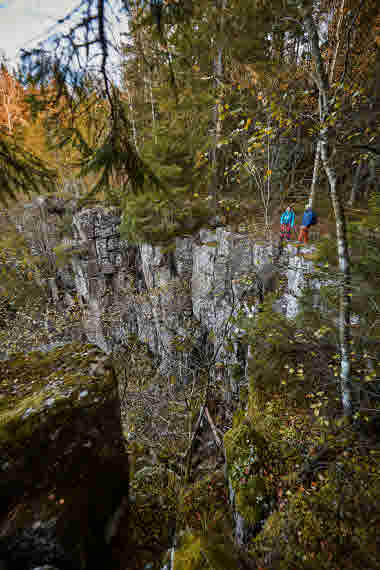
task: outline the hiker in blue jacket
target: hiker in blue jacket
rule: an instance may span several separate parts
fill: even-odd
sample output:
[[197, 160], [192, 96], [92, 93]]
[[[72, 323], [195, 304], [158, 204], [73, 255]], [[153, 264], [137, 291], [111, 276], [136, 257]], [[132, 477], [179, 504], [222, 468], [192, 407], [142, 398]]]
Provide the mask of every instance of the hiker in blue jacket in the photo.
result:
[[280, 220], [281, 226], [281, 239], [285, 239], [290, 240], [291, 238], [291, 229], [294, 228], [295, 219], [295, 215], [293, 209], [289, 205], [281, 216]]
[[317, 215], [313, 212], [311, 208], [307, 208], [304, 212], [300, 229], [298, 237], [298, 241], [302, 242], [307, 245], [308, 241], [308, 234], [310, 226], [315, 225], [317, 221]]

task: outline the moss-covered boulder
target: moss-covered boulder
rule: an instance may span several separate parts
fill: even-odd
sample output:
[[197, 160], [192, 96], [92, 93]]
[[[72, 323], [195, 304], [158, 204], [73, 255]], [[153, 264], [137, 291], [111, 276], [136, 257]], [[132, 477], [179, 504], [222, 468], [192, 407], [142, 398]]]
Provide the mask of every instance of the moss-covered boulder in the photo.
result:
[[271, 507], [273, 500], [273, 486], [271, 480], [264, 476], [273, 460], [268, 443], [262, 435], [256, 431], [249, 419], [241, 413], [236, 413], [234, 420], [234, 426], [224, 435], [224, 440], [227, 457], [229, 482], [230, 482], [230, 500], [233, 506], [236, 526], [236, 540], [238, 544], [246, 543], [260, 528]]
[[61, 569], [83, 569], [97, 566], [113, 568], [111, 557], [112, 518], [128, 491], [128, 464], [122, 436], [118, 391], [114, 372], [106, 356], [93, 345], [70, 344], [45, 354], [37, 352], [17, 356], [0, 364], [0, 560], [5, 560], [12, 569], [27, 569], [44, 564], [52, 564]]

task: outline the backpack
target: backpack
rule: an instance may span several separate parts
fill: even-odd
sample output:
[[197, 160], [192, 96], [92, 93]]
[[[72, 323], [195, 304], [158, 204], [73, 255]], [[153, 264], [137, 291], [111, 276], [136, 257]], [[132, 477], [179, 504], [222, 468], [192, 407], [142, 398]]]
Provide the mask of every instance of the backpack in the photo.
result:
[[310, 223], [310, 226], [316, 225], [318, 220], [316, 213], [313, 210]]

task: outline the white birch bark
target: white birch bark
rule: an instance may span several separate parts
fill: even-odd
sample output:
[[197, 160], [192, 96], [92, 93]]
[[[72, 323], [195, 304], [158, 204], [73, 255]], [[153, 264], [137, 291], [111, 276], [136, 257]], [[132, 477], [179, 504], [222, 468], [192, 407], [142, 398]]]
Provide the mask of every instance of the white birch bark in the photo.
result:
[[[218, 158], [219, 153], [218, 148], [222, 131], [222, 122], [219, 107], [223, 102], [215, 103], [214, 112], [214, 140], [212, 161], [213, 163], [213, 175], [212, 179], [213, 183], [214, 205], [216, 208], [217, 202], [218, 187], [220, 180], [220, 166]], [[224, 24], [224, 10], [226, 6], [226, 0], [221, 0], [221, 3], [217, 0], [216, 4], [220, 11], [219, 30], [219, 36], [216, 40], [217, 44], [216, 51], [216, 55], [214, 59], [214, 68], [216, 92], [220, 91], [220, 82], [223, 75], [223, 48], [221, 44], [220, 36], [222, 32]]]
[[129, 89], [127, 88], [128, 101], [128, 105], [130, 113], [130, 117], [132, 128], [133, 137], [134, 143], [136, 150], [138, 150], [137, 132], [135, 120], [135, 116], [132, 98]]
[[315, 66], [316, 78], [318, 82], [321, 126], [320, 131], [320, 148], [322, 163], [328, 179], [330, 195], [335, 216], [337, 241], [338, 259], [340, 273], [339, 294], [339, 340], [341, 356], [340, 383], [342, 404], [344, 415], [351, 418], [353, 414], [353, 406], [350, 349], [350, 342], [351, 338], [350, 325], [351, 304], [350, 295], [351, 276], [350, 271], [350, 261], [346, 233], [345, 216], [337, 186], [337, 177], [328, 146], [329, 130], [327, 119], [330, 110], [328, 96], [329, 84], [319, 46], [319, 40], [316, 26], [312, 14], [309, 10], [305, 10], [303, 14], [305, 27], [308, 34]]
[[344, 12], [345, 2], [345, 0], [342, 0], [340, 8], [340, 12], [339, 17], [336, 34], [336, 45], [333, 59], [331, 67], [329, 76], [329, 80], [330, 84], [332, 83], [336, 64], [337, 57], [339, 50], [341, 42], [341, 35], [340, 33], [342, 25]]
[[360, 161], [357, 167], [354, 178], [353, 185], [352, 184], [351, 194], [349, 202], [349, 206], [351, 206], [352, 207], [355, 201], [357, 192], [359, 186], [360, 176], [362, 168], [362, 162]]
[[[270, 173], [271, 161], [271, 155], [270, 138], [268, 135], [267, 140], [267, 172], [266, 195], [264, 195], [264, 205], [265, 227], [267, 233], [269, 230], [269, 206], [271, 191], [271, 177]], [[270, 118], [268, 115], [267, 120], [267, 128], [269, 132], [270, 126]]]
[[316, 190], [316, 186], [318, 178], [319, 167], [320, 161], [320, 142], [318, 141], [316, 149], [314, 164], [313, 173], [312, 183], [311, 185], [307, 207], [312, 209], [314, 203]]
[[155, 104], [153, 94], [152, 79], [151, 75], [148, 79], [150, 95], [151, 104], [152, 122], [152, 129], [154, 137], [155, 144], [157, 144], [157, 138], [156, 123], [155, 108]]

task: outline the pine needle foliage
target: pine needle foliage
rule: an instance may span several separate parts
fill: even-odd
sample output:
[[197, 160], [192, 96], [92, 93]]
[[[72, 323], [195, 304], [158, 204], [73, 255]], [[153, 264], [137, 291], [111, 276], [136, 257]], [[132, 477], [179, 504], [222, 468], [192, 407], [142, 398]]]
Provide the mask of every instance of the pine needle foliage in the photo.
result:
[[79, 164], [81, 168], [81, 174], [85, 176], [91, 172], [99, 176], [97, 181], [87, 198], [90, 198], [100, 191], [111, 188], [115, 175], [122, 180], [124, 191], [128, 186], [135, 193], [142, 189], [146, 180], [156, 186], [160, 185], [159, 179], [143, 161], [138, 154], [131, 141], [130, 132], [130, 124], [121, 105], [117, 112], [117, 116], [110, 121], [110, 128], [103, 142], [96, 148], [91, 151], [87, 148], [87, 156]]
[[53, 169], [48, 167], [43, 161], [31, 152], [26, 150], [20, 143], [15, 136], [8, 135], [0, 132], [0, 200], [4, 205], [9, 200], [15, 200], [19, 192], [29, 195], [34, 193], [38, 194], [42, 192], [51, 192], [55, 190], [56, 173]]

